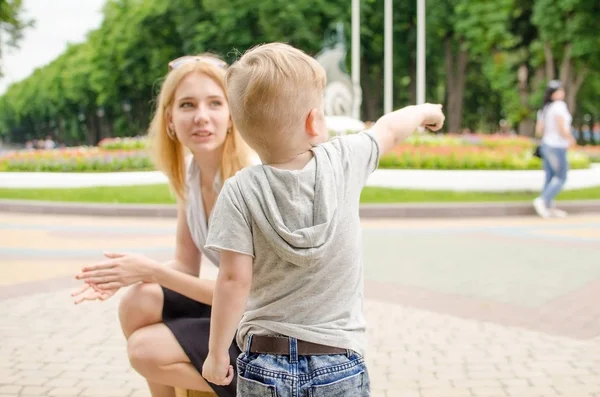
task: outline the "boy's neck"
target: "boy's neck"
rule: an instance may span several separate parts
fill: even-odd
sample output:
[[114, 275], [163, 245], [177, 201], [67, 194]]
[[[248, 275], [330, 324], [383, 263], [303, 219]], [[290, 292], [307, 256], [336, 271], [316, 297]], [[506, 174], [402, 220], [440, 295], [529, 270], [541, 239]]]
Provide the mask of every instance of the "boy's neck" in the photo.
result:
[[271, 166], [275, 168], [287, 170], [298, 170], [302, 169], [307, 165], [314, 155], [312, 151], [309, 149], [294, 155], [273, 157], [269, 156], [261, 157], [263, 164]]

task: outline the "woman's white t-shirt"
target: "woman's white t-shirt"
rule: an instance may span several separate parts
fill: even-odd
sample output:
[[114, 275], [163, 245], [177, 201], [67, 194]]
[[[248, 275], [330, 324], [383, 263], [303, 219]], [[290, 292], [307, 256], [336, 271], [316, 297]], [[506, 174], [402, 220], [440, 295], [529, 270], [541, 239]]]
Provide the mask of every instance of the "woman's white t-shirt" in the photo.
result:
[[562, 116], [565, 123], [565, 127], [569, 132], [571, 129], [572, 117], [564, 101], [554, 101], [546, 106], [544, 109], [538, 112], [538, 120], [543, 120], [543, 135], [542, 142], [550, 147], [563, 148], [569, 148], [569, 141], [561, 135], [557, 120], [556, 121], [557, 116]]

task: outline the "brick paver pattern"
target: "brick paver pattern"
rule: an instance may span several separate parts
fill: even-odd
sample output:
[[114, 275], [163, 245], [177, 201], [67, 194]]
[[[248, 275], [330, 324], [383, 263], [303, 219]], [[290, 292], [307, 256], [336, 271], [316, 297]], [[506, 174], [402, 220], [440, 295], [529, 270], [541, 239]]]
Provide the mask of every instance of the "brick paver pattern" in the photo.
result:
[[[411, 221], [363, 221], [367, 299], [365, 309], [369, 325], [368, 363], [374, 397], [524, 397], [545, 396], [600, 397], [600, 323], [598, 315], [600, 264], [600, 217], [584, 216], [558, 221], [546, 221], [530, 218], [469, 220], [464, 222], [427, 220]], [[115, 247], [132, 251], [145, 250], [156, 257], [168, 258], [172, 249], [174, 220], [159, 220], [34, 216], [0, 214], [0, 396], [115, 397], [149, 396], [143, 379], [128, 366], [125, 344], [117, 320], [118, 295], [105, 302], [93, 302], [74, 307], [69, 296], [71, 282], [65, 281], [80, 264], [97, 262], [101, 251]], [[210, 278], [216, 274], [215, 268], [204, 268]]]

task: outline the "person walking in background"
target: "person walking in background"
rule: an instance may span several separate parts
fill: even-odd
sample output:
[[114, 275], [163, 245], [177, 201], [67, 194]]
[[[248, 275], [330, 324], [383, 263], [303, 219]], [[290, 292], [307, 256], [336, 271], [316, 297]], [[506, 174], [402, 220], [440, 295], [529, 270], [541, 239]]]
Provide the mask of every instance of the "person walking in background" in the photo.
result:
[[556, 217], [565, 217], [567, 213], [554, 207], [554, 199], [562, 189], [566, 181], [568, 169], [567, 154], [568, 147], [577, 143], [571, 132], [572, 117], [564, 100], [565, 94], [560, 81], [553, 80], [548, 83], [545, 93], [542, 109], [537, 113], [536, 135], [542, 136], [541, 152], [545, 174], [545, 180], [544, 187], [539, 197], [533, 200], [533, 205], [536, 213], [543, 218]]

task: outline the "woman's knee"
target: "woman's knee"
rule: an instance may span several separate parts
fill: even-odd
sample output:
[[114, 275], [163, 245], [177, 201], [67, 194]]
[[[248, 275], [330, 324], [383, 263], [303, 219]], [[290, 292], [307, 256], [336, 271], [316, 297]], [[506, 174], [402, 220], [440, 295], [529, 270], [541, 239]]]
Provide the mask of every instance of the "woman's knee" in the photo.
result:
[[147, 333], [141, 330], [131, 334], [127, 341], [127, 351], [129, 360], [132, 367], [142, 376], [147, 377], [152, 374], [152, 370], [160, 366], [159, 357], [156, 353], [156, 341]]
[[148, 379], [158, 379], [164, 372], [165, 368], [175, 363], [179, 363], [190, 362], [179, 343], [171, 331], [163, 324], [155, 324], [138, 330], [131, 334], [127, 341], [127, 348], [128, 356], [131, 366], [141, 375]]
[[136, 330], [143, 327], [160, 322], [162, 319], [162, 311], [164, 298], [161, 288], [158, 284], [139, 283], [130, 287], [122, 298], [119, 305], [119, 318], [123, 332], [127, 338]]

